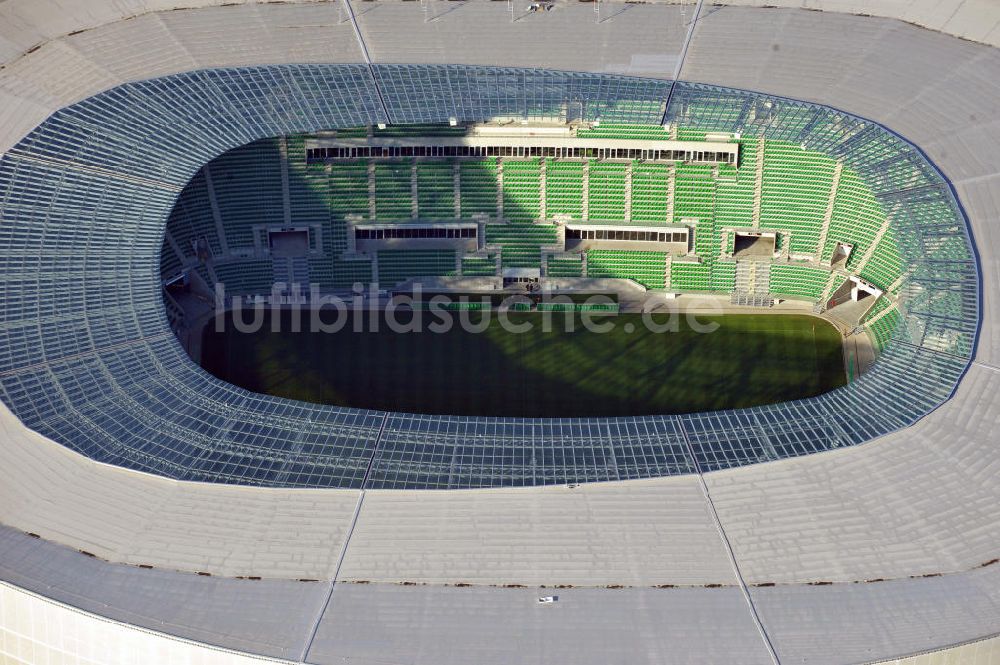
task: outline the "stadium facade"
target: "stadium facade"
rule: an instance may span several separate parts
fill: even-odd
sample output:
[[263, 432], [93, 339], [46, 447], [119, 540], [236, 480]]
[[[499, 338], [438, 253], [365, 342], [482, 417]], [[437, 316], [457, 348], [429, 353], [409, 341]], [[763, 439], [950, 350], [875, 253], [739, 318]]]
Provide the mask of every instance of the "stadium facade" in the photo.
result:
[[[81, 5], [79, 17], [41, 4], [7, 4], [0, 89], [5, 109], [0, 166], [3, 277], [2, 422], [0, 653], [17, 663], [77, 656], [89, 662], [152, 662], [158, 652], [195, 662], [261, 657], [308, 662], [674, 662], [874, 662], [928, 652], [995, 659], [998, 610], [995, 435], [998, 362], [992, 298], [998, 286], [992, 248], [999, 198], [992, 75], [1000, 71], [997, 34], [964, 32], [985, 24], [962, 13], [900, 17], [927, 25], [826, 11], [647, 4], [561, 4], [542, 14], [508, 3], [318, 3], [116, 10], [97, 2]], [[907, 270], [899, 285], [906, 316], [873, 370], [843, 389], [795, 403], [722, 413], [606, 420], [459, 419], [318, 407], [247, 393], [209, 377], [190, 362], [166, 326], [158, 270], [165, 220], [184, 185], [211, 158], [259, 138], [338, 127], [549, 115], [578, 102], [584, 119], [738, 131], [801, 144], [840, 158], [866, 177], [887, 213]], [[558, 588], [559, 602], [539, 606], [540, 586]]]

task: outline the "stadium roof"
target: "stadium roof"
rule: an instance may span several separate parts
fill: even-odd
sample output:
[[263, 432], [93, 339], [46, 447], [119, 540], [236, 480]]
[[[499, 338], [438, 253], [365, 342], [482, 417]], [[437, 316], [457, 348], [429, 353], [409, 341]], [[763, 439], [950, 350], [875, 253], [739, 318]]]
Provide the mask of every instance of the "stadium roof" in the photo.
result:
[[[359, 488], [380, 431], [395, 436], [391, 417], [282, 403], [221, 387], [189, 364], [166, 330], [152, 286], [164, 212], [193, 169], [230, 146], [288, 130], [373, 122], [387, 111], [396, 123], [481, 115], [512, 101], [545, 106], [545, 92], [523, 101], [523, 92], [567, 85], [587, 97], [664, 99], [693, 7], [601, 3], [602, 23], [589, 5], [566, 4], [542, 15], [511, 17], [499, 3], [377, 3], [356, 18], [364, 49], [342, 4], [250, 5], [117, 15], [105, 3], [81, 3], [81, 16], [40, 3], [7, 2], [0, 13], [15, 30], [0, 34], [3, 161], [7, 183], [30, 182], [28, 200], [3, 199], [5, 257], [3, 398], [23, 420], [59, 442], [88, 441], [88, 460], [28, 429], [5, 409], [0, 461], [0, 575], [6, 602], [28, 602], [18, 587], [111, 619], [214, 645], [286, 659], [430, 662], [578, 660], [708, 660], [854, 662], [902, 656], [991, 636], [1000, 617], [997, 553], [995, 430], [998, 421], [997, 242], [1000, 171], [995, 124], [1000, 51], [889, 19], [784, 9], [706, 8], [693, 33], [680, 78], [824, 104], [883, 123], [920, 147], [950, 180], [972, 228], [981, 268], [982, 309], [968, 309], [980, 284], [973, 264], [915, 277], [944, 278], [954, 296], [920, 301], [927, 325], [909, 326], [904, 364], [869, 397], [876, 400], [903, 376], [911, 380], [904, 409], [873, 443], [737, 469], [692, 454], [696, 419], [658, 421], [662, 430], [581, 432], [594, 451], [659, 447], [645, 473], [621, 474], [641, 464], [567, 455], [569, 473], [544, 481], [613, 480], [593, 485], [425, 492], [370, 488], [426, 486], [393, 481]], [[177, 419], [218, 399], [245, 415], [266, 401], [273, 411], [243, 431], [220, 412], [194, 419], [207, 438], [230, 431], [303, 450], [311, 443], [281, 433], [305, 431], [302, 420], [353, 432], [327, 477], [348, 489], [274, 489], [175, 481], [105, 465], [102, 460], [189, 479], [290, 481], [294, 472], [258, 455], [251, 474], [182, 474], [185, 439], [146, 428], [152, 399]], [[497, 72], [398, 63], [546, 68], [662, 79], [504, 72], [509, 87], [483, 99], [468, 93]], [[95, 423], [127, 444], [175, 441], [153, 464], [90, 434]], [[961, 9], [945, 24], [928, 12], [920, 22], [987, 42], [997, 42]], [[511, 426], [487, 465], [529, 468], [503, 441], [548, 436]], [[101, 199], [84, 244], [74, 217], [110, 177], [119, 195]], [[63, 111], [31, 133], [49, 114], [126, 82], [216, 67], [229, 69], [121, 88]], [[733, 440], [773, 443], [759, 421], [732, 416]], [[540, 585], [572, 585], [553, 608], [533, 603]], [[204, 92], [169, 102], [179, 80], [197, 83]], [[399, 439], [429, 431], [418, 419], [401, 419]], [[677, 85], [674, 94], [726, 96], [724, 91]], [[923, 232], [910, 247], [913, 261], [934, 246]], [[691, 470], [696, 458], [703, 473], [639, 480], [617, 480]], [[916, 155], [911, 175], [937, 176]], [[64, 410], [78, 399], [90, 405], [83, 418]], [[226, 469], [227, 460], [201, 458], [204, 470]], [[81, 339], [114, 355], [83, 353]], [[446, 487], [532, 483], [451, 482]], [[640, 116], [650, 110], [641, 104], [620, 111]], [[95, 120], [121, 123], [95, 132]]]

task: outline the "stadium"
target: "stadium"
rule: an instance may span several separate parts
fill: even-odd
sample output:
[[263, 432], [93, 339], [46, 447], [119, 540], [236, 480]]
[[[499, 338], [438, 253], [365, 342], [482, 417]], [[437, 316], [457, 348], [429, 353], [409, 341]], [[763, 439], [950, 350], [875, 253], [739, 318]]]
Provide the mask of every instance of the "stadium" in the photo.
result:
[[[1000, 415], [999, 263], [1000, 183], [1000, 8], [972, 2], [697, 4], [464, 0], [210, 3], [0, 1], [0, 661], [15, 663], [674, 663], [1000, 663], [1000, 487], [995, 448]], [[214, 367], [209, 344], [240, 344], [207, 332], [220, 304], [234, 317], [239, 301], [306, 306], [322, 294], [361, 298], [357, 284], [375, 284], [370, 309], [417, 286], [448, 297], [524, 293], [522, 318], [549, 311], [592, 314], [578, 296], [600, 294], [599, 317], [624, 321], [648, 301], [665, 312], [709, 302], [723, 321], [765, 322], [732, 332], [733, 356], [692, 335], [677, 362], [626, 336], [603, 336], [608, 363], [594, 342], [565, 339], [505, 347], [502, 338], [397, 347], [390, 335], [323, 365], [288, 341], [263, 385], [255, 349], [231, 347]], [[438, 373], [465, 398], [419, 382]], [[383, 372], [396, 392], [358, 386]], [[302, 393], [311, 365], [324, 384]], [[481, 377], [497, 379], [488, 392], [471, 396]], [[835, 364], [814, 384], [824, 352]], [[817, 326], [835, 339], [823, 353]]]

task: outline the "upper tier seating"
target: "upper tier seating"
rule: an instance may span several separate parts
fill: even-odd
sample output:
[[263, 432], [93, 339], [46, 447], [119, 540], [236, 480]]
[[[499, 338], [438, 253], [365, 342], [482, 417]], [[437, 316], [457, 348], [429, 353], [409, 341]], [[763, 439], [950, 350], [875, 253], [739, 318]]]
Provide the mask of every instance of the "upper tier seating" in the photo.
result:
[[497, 216], [498, 180], [497, 159], [483, 159], [485, 160], [464, 161], [460, 162], [460, 181], [461, 217], [469, 218], [477, 213], [486, 214], [493, 218]]
[[671, 136], [659, 125], [635, 125], [613, 124], [603, 124], [590, 129], [580, 129], [576, 135], [581, 138], [649, 140], [668, 140]]
[[823, 154], [805, 150], [794, 144], [777, 141], [770, 141], [765, 143], [760, 223], [762, 228], [784, 230], [791, 234], [789, 253], [816, 255], [824, 218], [832, 186], [835, 162]]
[[376, 162], [375, 167], [375, 215], [377, 220], [390, 221], [405, 221], [413, 218], [412, 183], [412, 160], [399, 160], [390, 162]]
[[194, 242], [201, 238], [206, 240], [213, 255], [222, 255], [222, 247], [210, 204], [204, 171], [199, 171], [180, 194], [170, 217], [169, 228], [172, 237], [186, 257], [195, 257]]
[[666, 164], [637, 164], [633, 167], [631, 197], [631, 217], [633, 222], [638, 223], [663, 224], [671, 221], [668, 217], [668, 190], [669, 168]]
[[451, 161], [421, 161], [417, 163], [418, 215], [419, 219], [450, 219], [455, 218], [455, 194], [454, 169]]
[[540, 202], [541, 190], [540, 161], [536, 159], [524, 160], [512, 160], [504, 159], [503, 164], [503, 195], [504, 217], [515, 223], [530, 223], [539, 218], [541, 214]]
[[721, 228], [725, 227], [746, 228], [751, 226], [754, 202], [754, 192], [756, 176], [755, 168], [757, 145], [756, 140], [740, 141], [740, 168], [723, 165], [719, 167], [720, 176], [716, 183], [714, 217], [717, 227]]
[[568, 216], [573, 219], [581, 219], [583, 215], [584, 173], [584, 163], [580, 161], [570, 161], [548, 160], [546, 175], [546, 210], [549, 217], [560, 215]]
[[610, 163], [594, 162], [590, 165], [589, 182], [589, 219], [614, 222], [623, 222], [625, 218], [626, 202], [626, 173], [627, 165], [623, 163]]
[[854, 247], [847, 263], [847, 269], [854, 269], [877, 235], [885, 219], [885, 214], [869, 188], [851, 169], [845, 169], [842, 173], [836, 193], [831, 221], [828, 233], [826, 246], [822, 253], [823, 260], [830, 260], [837, 242], [847, 243]]
[[280, 158], [276, 139], [264, 139], [226, 153], [212, 161], [207, 167], [210, 171], [222, 223], [230, 249], [254, 246], [252, 231], [254, 225], [280, 223], [283, 218], [283, 203]]

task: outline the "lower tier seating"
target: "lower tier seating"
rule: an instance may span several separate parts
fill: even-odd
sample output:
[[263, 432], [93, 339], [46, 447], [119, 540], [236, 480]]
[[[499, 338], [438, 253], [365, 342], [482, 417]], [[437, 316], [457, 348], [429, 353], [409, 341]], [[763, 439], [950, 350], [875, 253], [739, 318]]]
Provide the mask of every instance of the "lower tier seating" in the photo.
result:
[[667, 255], [663, 252], [619, 250], [588, 250], [587, 255], [587, 277], [602, 278], [632, 279], [648, 288], [664, 288]]
[[496, 275], [496, 263], [495, 256], [491, 255], [485, 257], [469, 256], [462, 258], [462, 276], [492, 276]]
[[803, 298], [811, 300], [819, 300], [823, 293], [829, 277], [829, 271], [824, 269], [811, 266], [790, 264], [773, 264], [770, 271], [770, 290], [772, 294], [779, 296]]
[[377, 253], [378, 261], [378, 275], [379, 283], [384, 287], [415, 277], [430, 276], [450, 276], [455, 274], [455, 252], [451, 250], [384, 250]]
[[557, 227], [552, 225], [518, 224], [494, 225], [486, 225], [486, 238], [487, 244], [496, 244], [501, 246], [501, 257], [504, 268], [536, 268], [541, 266], [541, 255], [540, 248], [545, 245], [555, 244], [557, 237]]
[[560, 257], [550, 256], [547, 261], [547, 275], [550, 277], [581, 277], [583, 273], [583, 262], [581, 256], [570, 256]]

